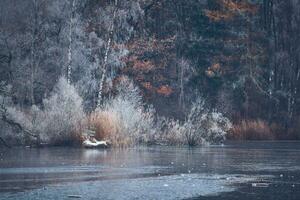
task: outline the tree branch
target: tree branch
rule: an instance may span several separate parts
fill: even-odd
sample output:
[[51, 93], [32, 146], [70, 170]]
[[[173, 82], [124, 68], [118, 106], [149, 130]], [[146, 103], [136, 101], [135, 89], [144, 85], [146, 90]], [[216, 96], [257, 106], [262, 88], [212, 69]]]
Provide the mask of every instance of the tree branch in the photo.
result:
[[24, 127], [23, 128], [21, 124], [14, 121], [8, 118], [7, 117], [6, 113], [6, 109], [2, 103], [1, 107], [0, 112], [3, 112], [1, 113], [2, 117], [1, 119], [3, 119], [1, 120], [12, 126], [16, 127], [20, 130], [25, 134], [35, 138], [38, 138], [38, 136], [32, 133], [28, 130], [27, 131]]
[[1, 137], [0, 136], [0, 140], [5, 147], [11, 148], [11, 146]]

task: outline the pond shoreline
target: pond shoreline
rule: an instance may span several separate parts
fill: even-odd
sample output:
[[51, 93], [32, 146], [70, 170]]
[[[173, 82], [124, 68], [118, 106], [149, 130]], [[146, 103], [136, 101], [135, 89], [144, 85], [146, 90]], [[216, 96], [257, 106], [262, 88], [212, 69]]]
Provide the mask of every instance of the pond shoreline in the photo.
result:
[[[191, 145], [179, 145], [164, 143], [150, 143], [152, 144], [147, 143], [143, 143], [139, 144], [120, 147], [120, 146], [99, 147], [91, 148], [93, 149], [105, 149], [110, 148], [117, 149], [137, 147], [142, 146], [151, 147], [160, 146], [165, 147], [163, 146], [170, 147], [181, 147], [196, 148], [210, 146], [220, 146], [233, 143], [251, 143], [253, 142], [258, 143], [262, 143], [285, 142], [289, 142], [293, 143], [294, 142], [296, 143], [300, 141], [300, 140], [296, 139], [284, 140], [286, 139], [268, 140], [247, 140], [229, 139], [231, 140], [227, 140], [222, 143], [218, 144], [206, 144], [190, 146]], [[36, 149], [43, 148], [54, 148], [58, 147], [63, 148], [81, 148], [85, 149], [85, 147], [81, 144], [65, 144], [59, 145], [47, 144], [35, 145], [37, 144], [27, 145], [6, 145], [2, 144], [0, 144], [0, 149], [3, 148], [38, 148]]]

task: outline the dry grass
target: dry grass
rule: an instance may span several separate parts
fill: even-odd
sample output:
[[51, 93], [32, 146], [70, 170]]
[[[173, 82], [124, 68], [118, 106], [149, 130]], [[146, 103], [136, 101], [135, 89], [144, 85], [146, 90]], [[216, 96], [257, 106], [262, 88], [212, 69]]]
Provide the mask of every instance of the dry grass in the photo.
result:
[[270, 140], [275, 139], [275, 136], [271, 128], [268, 124], [268, 123], [262, 120], [258, 119], [259, 120], [243, 120], [239, 123], [235, 124], [232, 129], [229, 137], [232, 139], [245, 140]]
[[84, 120], [81, 120], [70, 132], [66, 132], [59, 135], [58, 137], [52, 138], [49, 144], [55, 146], [80, 146], [84, 140], [86, 138], [83, 138], [82, 134], [86, 128], [86, 124]]
[[105, 111], [99, 111], [91, 114], [88, 119], [88, 124], [89, 128], [95, 131], [95, 138], [98, 140], [106, 140], [110, 142], [111, 142], [112, 146], [117, 147], [122, 147], [129, 146], [133, 143], [132, 139], [124, 134], [122, 130], [123, 130], [123, 124], [119, 117], [117, 113]]

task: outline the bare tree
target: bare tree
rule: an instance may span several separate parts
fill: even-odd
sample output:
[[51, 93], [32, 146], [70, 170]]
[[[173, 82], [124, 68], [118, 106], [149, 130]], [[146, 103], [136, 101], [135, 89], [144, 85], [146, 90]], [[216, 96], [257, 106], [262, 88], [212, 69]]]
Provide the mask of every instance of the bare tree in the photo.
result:
[[71, 7], [71, 12], [69, 22], [69, 26], [68, 43], [69, 41], [68, 48], [68, 52], [67, 69], [67, 81], [70, 85], [71, 81], [72, 69], [72, 52], [73, 54], [72, 47], [73, 33], [75, 17], [76, 7], [76, 0], [72, 0], [70, 1]]
[[113, 16], [112, 21], [110, 26], [109, 31], [108, 39], [105, 51], [103, 67], [102, 70], [103, 70], [101, 79], [100, 80], [98, 94], [97, 108], [99, 108], [101, 105], [102, 99], [102, 95], [103, 85], [106, 77], [107, 65], [107, 61], [109, 52], [111, 47], [111, 43], [113, 38], [114, 30], [114, 21], [116, 17], [117, 9], [118, 0], [115, 0], [114, 5], [115, 7], [113, 11]]

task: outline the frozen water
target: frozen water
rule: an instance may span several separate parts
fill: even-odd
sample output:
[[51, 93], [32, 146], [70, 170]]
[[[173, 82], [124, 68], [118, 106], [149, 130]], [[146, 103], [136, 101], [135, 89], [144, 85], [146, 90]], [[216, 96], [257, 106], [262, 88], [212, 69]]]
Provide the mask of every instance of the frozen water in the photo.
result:
[[36, 149], [24, 148], [0, 149], [0, 199], [22, 200], [29, 199], [70, 199], [69, 195], [80, 196], [84, 199], [179, 199], [236, 200], [266, 199], [289, 200], [298, 200], [300, 196], [300, 142], [248, 142], [246, 143], [232, 143], [221, 146], [213, 146], [198, 148], [160, 147], [141, 147], [130, 149], [112, 149], [104, 150], [61, 148], [52, 148]]

